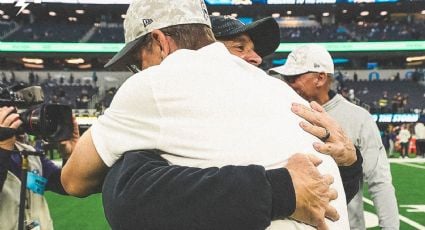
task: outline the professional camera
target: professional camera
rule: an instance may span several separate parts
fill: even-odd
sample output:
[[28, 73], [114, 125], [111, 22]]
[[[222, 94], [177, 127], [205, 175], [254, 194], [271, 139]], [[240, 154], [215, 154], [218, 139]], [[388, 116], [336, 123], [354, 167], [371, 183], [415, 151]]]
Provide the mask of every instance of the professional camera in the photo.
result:
[[72, 110], [69, 106], [57, 104], [50, 104], [44, 103], [44, 94], [42, 88], [39, 86], [34, 86], [26, 87], [22, 84], [18, 84], [10, 87], [4, 87], [0, 86], [0, 106], [12, 106], [17, 107], [23, 124], [18, 130], [18, 133], [23, 133], [25, 132], [32, 135], [38, 135], [48, 142], [60, 141], [70, 139], [72, 136], [73, 131]]

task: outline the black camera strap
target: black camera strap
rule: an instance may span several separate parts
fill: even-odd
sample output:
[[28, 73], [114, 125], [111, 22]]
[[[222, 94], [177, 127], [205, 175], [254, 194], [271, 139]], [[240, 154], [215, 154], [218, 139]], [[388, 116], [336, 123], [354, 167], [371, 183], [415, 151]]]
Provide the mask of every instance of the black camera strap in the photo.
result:
[[9, 128], [5, 127], [0, 127], [0, 141], [3, 141], [8, 139], [14, 136], [15, 136], [16, 133], [16, 129]]

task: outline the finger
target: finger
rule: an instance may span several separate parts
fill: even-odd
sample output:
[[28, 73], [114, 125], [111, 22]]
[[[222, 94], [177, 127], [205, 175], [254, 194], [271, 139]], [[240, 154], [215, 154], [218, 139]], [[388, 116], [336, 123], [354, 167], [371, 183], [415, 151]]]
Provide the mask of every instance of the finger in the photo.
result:
[[311, 123], [314, 123], [316, 118], [315, 117], [314, 111], [310, 108], [304, 105], [297, 103], [292, 103], [291, 110], [294, 113], [300, 117], [306, 120]]
[[10, 126], [10, 128], [15, 129], [16, 129], [21, 126], [23, 122], [19, 118], [13, 122]]
[[327, 133], [326, 129], [318, 126], [313, 125], [305, 121], [301, 121], [303, 122], [300, 122], [300, 127], [305, 131], [315, 136], [320, 139], [326, 136], [327, 134]]
[[328, 195], [330, 200], [336, 200], [338, 198], [338, 194], [337, 190], [336, 190], [332, 188], [330, 188]]
[[73, 137], [77, 137], [78, 139], [79, 135], [79, 128], [77, 120], [75, 116], [73, 114], [72, 118], [73, 122]]
[[326, 208], [325, 214], [326, 218], [327, 218], [333, 221], [336, 221], [340, 219], [340, 217], [336, 209], [333, 207], [329, 205]]
[[317, 226], [317, 230], [328, 230], [329, 229], [328, 226], [327, 226], [325, 221], [324, 220], [320, 222], [319, 222]]
[[313, 148], [317, 151], [323, 154], [329, 155], [333, 155], [333, 151], [335, 148], [334, 149], [334, 144], [328, 142], [326, 143], [314, 142], [313, 144]]
[[12, 108], [7, 106], [2, 106], [0, 109], [0, 113], [4, 113], [5, 112], [10, 108]]
[[323, 177], [325, 181], [326, 184], [329, 185], [333, 184], [334, 180], [334, 177], [328, 174], [324, 175], [323, 176]]
[[331, 118], [321, 106], [315, 102], [312, 102], [312, 108], [310, 108], [301, 104], [296, 103], [292, 103], [292, 105], [291, 109], [295, 114], [313, 124], [321, 127], [325, 127], [331, 130], [333, 126], [336, 122]]
[[322, 160], [318, 157], [314, 155], [310, 154], [307, 154], [307, 156], [311, 162], [312, 162], [315, 167], [316, 165], [316, 167], [322, 163]]
[[8, 116], [14, 109], [14, 107], [2, 107], [0, 111], [0, 123], [4, 126], [6, 125], [3, 125], [4, 121]]
[[4, 120], [2, 124], [2, 126], [7, 127], [13, 128], [11, 126], [15, 121], [19, 120], [19, 114], [13, 113], [9, 115], [8, 115]]
[[64, 140], [60, 142], [59, 142], [58, 146], [61, 147], [65, 146], [69, 141], [70, 140]]
[[323, 112], [325, 111], [324, 108], [315, 101], [311, 101], [313, 102], [310, 102], [310, 107], [315, 110], [319, 112]]

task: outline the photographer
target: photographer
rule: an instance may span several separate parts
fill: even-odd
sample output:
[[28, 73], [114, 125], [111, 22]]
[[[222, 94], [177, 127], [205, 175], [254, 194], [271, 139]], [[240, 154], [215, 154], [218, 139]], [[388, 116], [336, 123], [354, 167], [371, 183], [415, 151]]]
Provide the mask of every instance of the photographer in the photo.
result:
[[[21, 151], [36, 151], [33, 147], [19, 141], [21, 136], [16, 131], [23, 123], [20, 118], [14, 107], [1, 107], [0, 110], [0, 210], [0, 229], [5, 230], [18, 228], [18, 210], [20, 202], [20, 193], [21, 181], [20, 177], [22, 169], [22, 158]], [[46, 200], [43, 195], [44, 191], [46, 190], [61, 194], [66, 194], [60, 181], [61, 168], [55, 165], [51, 160], [47, 159], [45, 155], [37, 156], [30, 155], [28, 158], [28, 183], [26, 189], [25, 210], [24, 229], [53, 229], [53, 226]], [[74, 117], [73, 120], [73, 135], [71, 140], [63, 141], [59, 144], [59, 149], [63, 159], [63, 165], [72, 152], [71, 146], [79, 137], [78, 126]]]

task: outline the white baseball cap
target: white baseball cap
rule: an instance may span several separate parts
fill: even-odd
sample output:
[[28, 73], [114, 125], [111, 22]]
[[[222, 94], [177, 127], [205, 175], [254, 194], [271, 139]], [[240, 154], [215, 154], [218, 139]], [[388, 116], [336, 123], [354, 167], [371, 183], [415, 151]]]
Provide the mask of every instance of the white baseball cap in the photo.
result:
[[276, 73], [280, 74], [284, 76], [295, 76], [307, 73], [308, 72], [314, 72], [321, 73], [334, 74], [334, 66], [332, 58], [329, 52], [323, 46], [315, 44], [310, 44], [297, 47], [289, 54], [286, 63], [282, 66], [277, 67], [269, 69], [269, 73]]
[[207, 9], [204, 0], [133, 0], [128, 8], [124, 22], [125, 40], [125, 45], [104, 67], [109, 67], [116, 64], [130, 64], [125, 62], [132, 58], [127, 56], [143, 41], [144, 36], [156, 29], [164, 28], [175, 25], [186, 24], [204, 24], [211, 27], [211, 25]]

